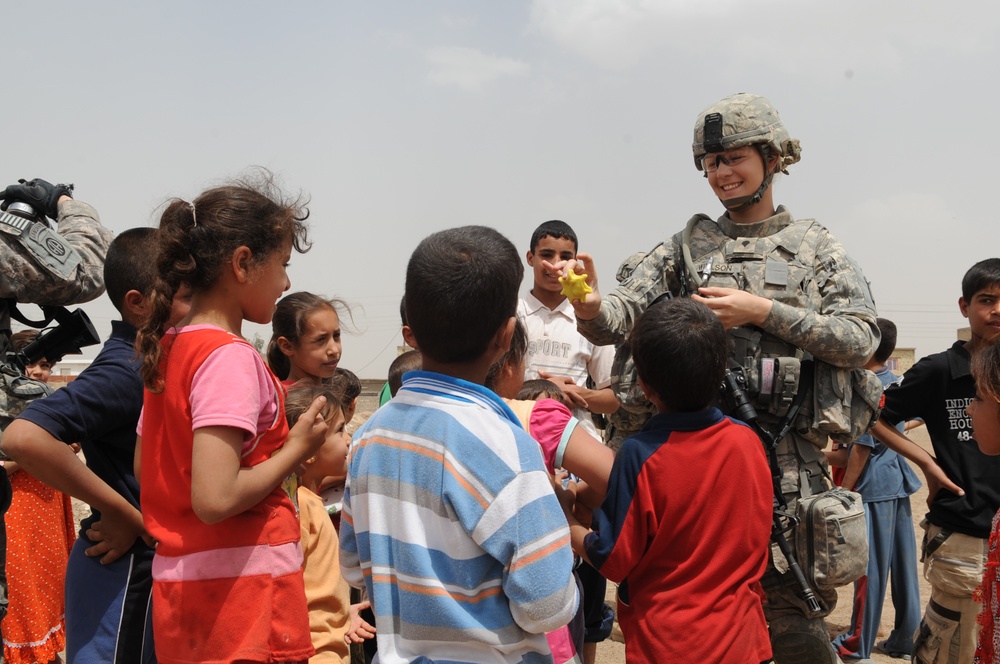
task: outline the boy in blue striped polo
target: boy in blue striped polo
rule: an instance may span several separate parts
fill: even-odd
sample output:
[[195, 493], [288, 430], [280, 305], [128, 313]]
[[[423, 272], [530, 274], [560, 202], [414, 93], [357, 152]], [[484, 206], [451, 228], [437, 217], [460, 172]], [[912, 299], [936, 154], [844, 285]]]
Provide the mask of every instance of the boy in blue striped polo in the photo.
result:
[[341, 564], [345, 580], [355, 586], [366, 585], [376, 618], [379, 659], [384, 663], [411, 661], [488, 662], [552, 662], [544, 633], [566, 624], [576, 612], [578, 602], [567, 523], [553, 491], [537, 444], [521, 428], [516, 417], [496, 395], [482, 386], [489, 367], [508, 349], [514, 328], [517, 294], [523, 271], [516, 249], [505, 237], [490, 228], [470, 226], [438, 232], [421, 241], [411, 257], [406, 272], [404, 339], [423, 354], [423, 370], [406, 373], [395, 399], [377, 411], [355, 435], [350, 456], [341, 530]]

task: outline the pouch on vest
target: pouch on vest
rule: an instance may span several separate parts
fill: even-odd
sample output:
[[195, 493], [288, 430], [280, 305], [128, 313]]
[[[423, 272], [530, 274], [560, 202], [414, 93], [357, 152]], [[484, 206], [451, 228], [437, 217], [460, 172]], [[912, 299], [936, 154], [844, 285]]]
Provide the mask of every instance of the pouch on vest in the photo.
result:
[[839, 368], [818, 360], [815, 367], [813, 394], [803, 405], [795, 425], [797, 432], [821, 448], [826, 446], [827, 438], [831, 438], [836, 442], [847, 444], [852, 442], [870, 430], [878, 420], [881, 409], [882, 383], [874, 373], [862, 368], [849, 369]]
[[868, 540], [865, 514], [861, 495], [838, 486], [828, 491], [801, 499], [797, 503], [796, 514], [800, 522], [795, 529], [795, 554], [811, 586], [818, 589], [839, 587], [853, 582], [866, 573], [868, 561]]

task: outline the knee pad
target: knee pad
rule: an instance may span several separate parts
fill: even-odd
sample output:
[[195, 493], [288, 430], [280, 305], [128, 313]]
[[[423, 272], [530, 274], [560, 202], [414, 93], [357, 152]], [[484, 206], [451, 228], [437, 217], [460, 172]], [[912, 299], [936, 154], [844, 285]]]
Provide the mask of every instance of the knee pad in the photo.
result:
[[809, 618], [794, 614], [773, 618], [769, 625], [773, 657], [776, 664], [840, 664], [840, 660], [837, 656], [831, 643], [824, 620], [820, 618]]

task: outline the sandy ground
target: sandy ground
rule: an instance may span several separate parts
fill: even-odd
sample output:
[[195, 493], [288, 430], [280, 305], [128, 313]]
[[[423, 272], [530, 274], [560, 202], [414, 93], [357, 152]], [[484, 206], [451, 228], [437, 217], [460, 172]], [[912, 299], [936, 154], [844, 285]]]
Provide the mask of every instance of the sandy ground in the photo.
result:
[[[853, 585], [840, 588], [838, 605], [832, 614], [826, 619], [831, 636], [848, 631], [851, 617], [853, 598]], [[624, 645], [620, 642], [621, 636], [616, 624], [616, 629], [612, 639], [598, 645], [597, 664], [620, 664], [625, 662]], [[926, 501], [927, 495], [926, 486], [910, 498], [913, 510], [915, 536], [919, 539], [923, 535], [919, 523], [926, 513]], [[882, 611], [881, 625], [876, 641], [883, 639], [891, 632], [895, 614], [888, 592]], [[909, 432], [911, 439], [930, 451], [930, 442], [925, 428], [921, 427]], [[925, 604], [930, 594], [929, 584], [921, 576], [919, 580], [921, 593], [921, 606]], [[872, 657], [873, 662], [884, 664], [898, 663], [903, 660], [894, 659], [876, 652]], [[614, 593], [613, 584], [609, 584], [608, 602], [614, 605]], [[917, 469], [917, 474], [923, 482], [922, 473]]]

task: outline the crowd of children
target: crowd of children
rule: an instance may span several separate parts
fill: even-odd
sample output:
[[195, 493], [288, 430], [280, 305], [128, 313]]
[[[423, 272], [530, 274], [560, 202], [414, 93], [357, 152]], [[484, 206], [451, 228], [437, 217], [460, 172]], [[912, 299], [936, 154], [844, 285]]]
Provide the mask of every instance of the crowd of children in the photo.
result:
[[[628, 661], [760, 663], [772, 660], [761, 580], [770, 561], [774, 477], [756, 432], [716, 407], [727, 364], [727, 333], [714, 310], [693, 298], [676, 298], [650, 304], [635, 322], [627, 343], [639, 386], [658, 412], [615, 453], [597, 437], [588, 415], [607, 411], [607, 360], [566, 379], [524, 381], [526, 364], [538, 349], [518, 295], [524, 269], [512, 242], [492, 228], [469, 226], [432, 233], [416, 247], [407, 266], [402, 312], [404, 340], [415, 349], [392, 363], [385, 403], [348, 436], [362, 387], [356, 375], [341, 367], [344, 302], [290, 289], [286, 268], [293, 252], [308, 251], [307, 210], [264, 178], [212, 188], [191, 201], [175, 200], [164, 208], [158, 228], [123, 231], [109, 248], [105, 268], [106, 293], [122, 315], [95, 361], [72, 383], [31, 404], [2, 436], [16, 499], [7, 517], [10, 611], [3, 624], [4, 660], [51, 662], [64, 648], [68, 662], [348, 662], [353, 660], [406, 661], [583, 663], [602, 624], [603, 592], [595, 603], [587, 572], [618, 583], [618, 611]], [[853, 631], [838, 638], [842, 656], [863, 662], [874, 648], [887, 573], [916, 581], [909, 498], [915, 480], [891, 449], [924, 469], [932, 493], [922, 556], [933, 593], [918, 629], [914, 593], [883, 649], [925, 663], [1000, 661], [1000, 343], [1000, 258], [976, 263], [964, 279], [960, 310], [970, 321], [972, 340], [919, 362], [899, 381], [883, 368], [894, 341], [889, 322], [878, 319], [884, 341], [869, 364], [887, 384], [882, 422], [847, 454], [845, 483], [865, 495], [872, 554]], [[562, 222], [547, 222], [533, 238], [527, 264], [576, 256], [576, 236]], [[571, 306], [543, 284], [547, 268], [535, 270], [534, 316], [570, 316]], [[892, 427], [917, 416], [926, 423], [937, 456], [932, 457]], [[68, 496], [80, 498], [92, 508], [75, 543], [66, 525]], [[265, 358], [242, 335], [244, 321], [273, 326]], [[41, 508], [24, 508], [29, 495], [53, 509], [36, 527]], [[24, 546], [50, 528], [53, 547]], [[883, 492], [889, 462], [901, 486]], [[607, 358], [608, 350], [588, 347], [588, 355]]]

